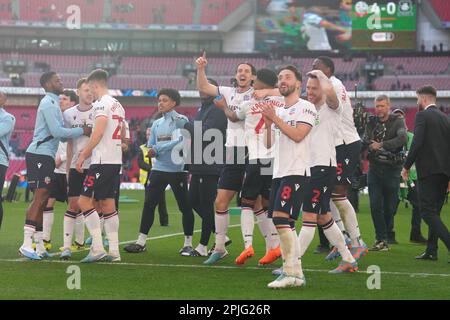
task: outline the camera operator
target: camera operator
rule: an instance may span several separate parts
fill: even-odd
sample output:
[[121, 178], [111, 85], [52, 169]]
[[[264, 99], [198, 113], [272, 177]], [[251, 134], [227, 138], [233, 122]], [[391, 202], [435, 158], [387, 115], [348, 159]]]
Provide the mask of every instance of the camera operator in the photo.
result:
[[368, 156], [369, 162], [368, 183], [371, 213], [375, 229], [376, 237], [376, 242], [370, 251], [389, 251], [388, 240], [395, 241], [395, 235], [392, 235], [394, 239], [388, 239], [388, 231], [392, 223], [393, 216], [396, 210], [399, 187], [400, 175], [404, 159], [403, 147], [407, 140], [407, 135], [404, 120], [402, 117], [390, 113], [390, 100], [388, 96], [384, 95], [380, 95], [375, 98], [375, 109], [376, 117], [371, 117], [367, 125], [364, 136], [364, 144], [369, 150]]

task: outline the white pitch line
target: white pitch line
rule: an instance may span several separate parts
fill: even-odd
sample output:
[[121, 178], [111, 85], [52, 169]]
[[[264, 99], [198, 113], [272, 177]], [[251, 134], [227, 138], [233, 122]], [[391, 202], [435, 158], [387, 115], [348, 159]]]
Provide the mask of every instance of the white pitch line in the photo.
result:
[[[156, 264], [121, 262], [111, 263], [101, 262], [95, 264], [106, 265], [131, 266], [158, 267], [192, 268], [224, 269], [253, 270], [257, 270], [268, 271], [268, 268], [256, 267], [220, 266], [222, 265], [202, 265]], [[384, 271], [380, 274], [393, 275], [400, 275], [414, 277], [426, 277], [431, 276], [446, 277], [450, 277], [450, 274], [417, 273], [395, 272]], [[183, 232], [163, 235], [147, 238], [148, 241], [161, 239], [184, 235]], [[79, 261], [71, 261], [49, 260], [42, 260], [38, 263], [49, 263], [72, 264], [79, 264]], [[15, 259], [0, 259], [0, 262], [26, 262], [30, 260], [26, 258], [19, 258]], [[319, 269], [303, 269], [303, 271], [308, 272], [328, 273], [331, 270]], [[120, 242], [119, 245], [135, 243], [138, 240], [132, 240], [130, 241]], [[368, 274], [374, 274], [364, 271], [359, 271], [355, 273]], [[234, 225], [230, 225], [229, 228], [240, 227], [239, 223]], [[52, 256], [59, 256], [61, 252], [56, 253]], [[194, 233], [198, 233], [202, 231], [200, 230], [194, 230]], [[88, 251], [90, 249], [85, 249], [76, 252]]]
[[[272, 269], [265, 267], [242, 267], [234, 266], [212, 265], [200, 265], [178, 264], [161, 264], [143, 263], [121, 262], [112, 263], [104, 262], [99, 262], [95, 264], [98, 265], [128, 266], [157, 267], [187, 268], [200, 269], [220, 269], [243, 270], [255, 270], [268, 272]], [[383, 271], [379, 273], [382, 275], [399, 275], [413, 277], [427, 277], [431, 276], [442, 277], [450, 277], [450, 274], [419, 273], [397, 272]], [[43, 260], [36, 263], [72, 264], [82, 264], [78, 261], [71, 261], [49, 260]], [[30, 260], [23, 258], [19, 259], [0, 259], [0, 262], [26, 262]], [[319, 269], [303, 269], [304, 272], [327, 273], [331, 270]], [[374, 274], [364, 271], [357, 271], [356, 274]]]

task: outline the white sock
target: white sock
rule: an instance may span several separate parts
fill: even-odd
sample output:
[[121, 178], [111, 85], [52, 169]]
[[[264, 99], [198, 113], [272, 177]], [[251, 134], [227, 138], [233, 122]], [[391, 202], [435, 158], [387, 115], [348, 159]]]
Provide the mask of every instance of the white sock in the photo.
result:
[[107, 238], [109, 242], [109, 253], [115, 255], [119, 255], [119, 238], [118, 234], [119, 230], [119, 215], [117, 211], [113, 212], [115, 213], [108, 214], [104, 214], [104, 228], [106, 235]]
[[341, 255], [343, 260], [351, 263], [355, 261], [355, 260], [350, 252], [346, 246], [344, 236], [332, 219], [331, 221], [324, 225], [323, 228], [324, 233], [327, 238], [332, 245], [336, 247]]
[[273, 246], [272, 235], [272, 231], [274, 231], [278, 240], [278, 245], [279, 243], [279, 239], [278, 234], [274, 225], [273, 224], [272, 219], [267, 218], [267, 211], [260, 211], [255, 213], [259, 229], [265, 240], [266, 248], [266, 252], [270, 251], [269, 250], [274, 248]]
[[300, 242], [298, 239], [298, 237], [295, 228], [290, 230], [292, 230], [292, 231], [295, 250], [295, 256], [297, 261], [296, 266], [298, 274], [302, 277], [304, 276], [303, 274], [301, 262], [301, 253]]
[[105, 235], [105, 230], [104, 226], [105, 222], [104, 215], [103, 213], [97, 213], [99, 214], [100, 222], [100, 227], [103, 235], [104, 233]]
[[219, 215], [216, 211], [215, 217], [216, 237], [216, 242], [215, 251], [220, 252], [224, 252], [225, 250], [225, 245], [227, 232], [229, 224], [230, 217], [229, 216], [228, 210], [226, 211], [222, 212], [221, 211]]
[[84, 244], [84, 240], [85, 236], [84, 234], [85, 228], [84, 215], [81, 213], [77, 215], [75, 222], [75, 241], [79, 244]]
[[27, 225], [25, 225], [24, 228], [24, 237], [23, 246], [28, 249], [31, 249], [32, 247], [33, 240], [33, 236], [36, 231], [36, 230], [35, 226]]
[[43, 240], [43, 231], [36, 231], [34, 234], [34, 239], [36, 246], [36, 251], [38, 254], [46, 251]]
[[299, 247], [300, 249], [300, 253], [299, 257], [302, 258], [312, 241], [314, 237], [317, 224], [318, 223], [312, 222], [303, 221], [301, 229], [298, 236]]
[[85, 223], [88, 230], [92, 238], [92, 247], [91, 245], [92, 250], [96, 253], [105, 251], [103, 246], [102, 239], [100, 224], [100, 219], [98, 214], [96, 210], [94, 208], [83, 213], [85, 217]]
[[342, 216], [345, 224], [345, 227], [352, 241], [352, 246], [359, 247], [364, 243], [362, 241], [357, 218], [356, 213], [354, 209], [349, 200], [346, 198], [343, 200], [335, 200], [335, 204]]
[[333, 218], [335, 222], [341, 231], [342, 232], [346, 231], [344, 224], [344, 223], [341, 218], [340, 211], [333, 200], [330, 200], [330, 204], [331, 212]]
[[53, 208], [46, 208], [43, 213], [43, 239], [47, 241], [49, 241], [51, 240], [51, 236], [52, 228], [54, 221], [54, 213]]
[[254, 213], [252, 209], [247, 207], [242, 207], [241, 210], [241, 229], [244, 242], [245, 249], [246, 249], [251, 246], [253, 241], [254, 221]]
[[66, 249], [70, 249], [72, 244], [73, 235], [76, 222], [76, 217], [77, 213], [67, 211], [64, 216], [63, 229], [64, 248]]
[[184, 247], [192, 247], [192, 240], [193, 236], [185, 236]]
[[206, 256], [207, 254], [207, 246], [200, 244], [199, 243], [195, 250], [201, 254], [201, 255]]
[[142, 245], [140, 246], [145, 246], [147, 239], [147, 235], [142, 233], [140, 233], [138, 237], [138, 239], [136, 243], [137, 244]]
[[291, 228], [278, 228], [279, 235], [280, 239], [280, 244], [283, 249], [283, 270], [288, 276], [302, 277], [303, 275], [299, 266], [299, 261], [298, 257], [296, 253], [296, 246], [295, 242], [297, 240]]

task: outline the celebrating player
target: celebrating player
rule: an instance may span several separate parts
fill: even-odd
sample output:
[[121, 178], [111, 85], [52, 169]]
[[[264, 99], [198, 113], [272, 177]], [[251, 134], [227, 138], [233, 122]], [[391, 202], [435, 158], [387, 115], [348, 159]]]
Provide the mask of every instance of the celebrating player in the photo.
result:
[[[260, 265], [268, 264], [272, 263], [282, 255], [279, 246], [279, 237], [272, 220], [267, 217], [267, 212], [269, 204], [270, 190], [272, 182], [272, 150], [265, 147], [264, 138], [264, 119], [261, 112], [264, 105], [270, 105], [276, 107], [284, 104], [284, 98], [276, 96], [258, 100], [253, 99], [247, 102], [243, 103], [239, 111], [234, 111], [226, 107], [222, 108], [230, 121], [235, 122], [240, 121], [244, 121], [246, 143], [249, 153], [249, 162], [246, 167], [246, 171], [241, 194], [242, 199], [241, 226], [245, 247], [244, 251], [236, 258], [235, 262], [239, 265], [244, 264], [246, 260], [254, 255], [254, 250], [252, 245], [254, 224], [254, 215], [256, 216], [260, 230], [264, 237], [266, 242], [266, 255], [258, 261]], [[262, 69], [257, 72], [257, 76], [253, 87], [255, 90], [270, 89], [274, 89], [278, 80], [276, 73], [267, 69]], [[260, 197], [257, 202], [258, 195]]]
[[[87, 82], [95, 100], [93, 107], [94, 121], [93, 133], [84, 149], [79, 155], [76, 164], [76, 169], [80, 174], [84, 172], [84, 162], [91, 156], [91, 163], [83, 185], [83, 189], [79, 198], [78, 204], [84, 215], [87, 228], [92, 238], [92, 244], [90, 252], [81, 262], [89, 263], [98, 261], [106, 257], [108, 261], [113, 262], [120, 261], [118, 232], [119, 228], [119, 219], [115, 204], [115, 200], [122, 161], [122, 147], [123, 121], [125, 117], [125, 112], [119, 101], [109, 95], [107, 83], [108, 73], [101, 69], [96, 69], [88, 76]], [[99, 202], [99, 206], [104, 217], [104, 227], [109, 243], [109, 255], [107, 256], [103, 246], [99, 213], [95, 208], [94, 199]]]
[[[335, 67], [333, 62], [329, 57], [323, 56], [319, 56], [313, 63], [313, 69], [322, 71], [331, 81], [335, 91], [343, 107], [341, 115], [340, 124], [336, 133], [336, 156], [337, 162], [336, 183], [332, 193], [331, 211], [336, 222], [342, 231], [346, 230], [351, 240], [352, 253], [358, 259], [368, 253], [366, 244], [362, 240], [355, 211], [347, 197], [347, 191], [350, 185], [350, 179], [355, 173], [356, 168], [359, 161], [361, 146], [361, 142], [353, 120], [353, 110], [349, 96], [342, 82], [334, 76]], [[335, 259], [339, 254], [335, 247], [327, 257], [328, 260]]]
[[304, 201], [302, 217], [302, 227], [299, 236], [299, 240], [301, 251], [300, 256], [304, 255], [314, 236], [316, 224], [320, 225], [331, 244], [337, 248], [343, 259], [339, 265], [332, 273], [353, 272], [357, 270], [357, 263], [348, 249], [343, 235], [339, 228], [334, 221], [330, 211], [330, 199], [336, 173], [336, 160], [335, 137], [342, 107], [331, 82], [322, 71], [316, 70], [308, 73], [307, 92], [308, 100], [315, 105], [317, 112], [316, 126], [312, 129], [311, 136], [312, 141], [310, 159], [311, 177]]
[[310, 175], [309, 161], [310, 149], [310, 132], [316, 121], [316, 111], [314, 105], [300, 98], [302, 79], [301, 73], [294, 66], [288, 66], [280, 70], [278, 77], [279, 92], [284, 96], [285, 106], [278, 108], [268, 105], [263, 105], [263, 113], [266, 127], [265, 134], [266, 146], [269, 148], [274, 146], [274, 169], [270, 200], [269, 216], [273, 218], [273, 222], [279, 235], [283, 261], [283, 271], [276, 280], [268, 284], [268, 288], [275, 288], [298, 287], [304, 285], [305, 280], [301, 266], [299, 245], [295, 228], [295, 222], [298, 217]]
[[[246, 166], [246, 155], [247, 151], [245, 146], [244, 127], [244, 122], [240, 121], [235, 123], [228, 121], [227, 127], [226, 148], [226, 163], [219, 178], [217, 195], [215, 203], [216, 211], [215, 217], [216, 239], [214, 250], [211, 255], [204, 263], [212, 265], [229, 254], [225, 248], [226, 243], [231, 243], [227, 239], [227, 232], [230, 218], [228, 210], [230, 202], [234, 198], [235, 194], [241, 190]], [[256, 69], [250, 63], [242, 63], [237, 66], [235, 79], [236, 81], [236, 87], [232, 87], [216, 86], [208, 82], [206, 75], [205, 70], [207, 64], [206, 53], [196, 60], [197, 68], [197, 82], [198, 90], [209, 96], [216, 96], [221, 95], [225, 100], [229, 108], [234, 111], [239, 111], [243, 103], [250, 100], [253, 91], [252, 84], [255, 79], [256, 73]]]

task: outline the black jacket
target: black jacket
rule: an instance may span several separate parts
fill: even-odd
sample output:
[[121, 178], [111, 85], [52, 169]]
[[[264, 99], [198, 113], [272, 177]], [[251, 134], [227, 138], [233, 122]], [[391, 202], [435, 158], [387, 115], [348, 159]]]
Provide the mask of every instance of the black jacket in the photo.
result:
[[434, 106], [430, 106], [425, 110], [417, 113], [415, 120], [414, 138], [408, 156], [404, 165], [405, 169], [410, 169], [413, 163], [415, 162], [419, 180], [433, 174], [444, 174], [450, 177], [450, 121], [448, 117]]
[[[219, 175], [223, 166], [225, 153], [225, 149], [224, 145], [226, 140], [227, 119], [223, 111], [218, 108], [212, 103], [210, 103], [201, 106], [197, 114], [193, 120], [185, 124], [184, 128], [190, 132], [191, 138], [191, 145], [189, 172], [193, 174], [206, 175]], [[214, 138], [212, 141], [203, 141], [204, 133], [209, 129], [216, 129], [220, 131], [222, 136], [222, 141], [218, 141], [221, 143], [223, 157], [221, 159], [215, 158], [214, 164], [209, 164], [205, 163], [205, 159], [203, 157], [203, 153], [208, 145], [214, 142]], [[199, 122], [201, 126], [201, 136], [195, 136], [199, 132], [195, 132], [195, 122]], [[202, 155], [198, 155], [194, 158], [194, 153], [197, 148], [202, 150]], [[195, 143], [201, 143], [201, 147], [196, 146]], [[214, 152], [212, 156], [216, 156]]]
[[[366, 128], [363, 140], [366, 145], [370, 144], [372, 140], [374, 141], [383, 143], [383, 149], [392, 153], [399, 153], [404, 147], [407, 141], [407, 132], [404, 120], [404, 118], [394, 114], [390, 114], [388, 120], [383, 123], [376, 117], [370, 117]], [[369, 156], [368, 156], [370, 164], [376, 166], [381, 164], [376, 161], [375, 152], [369, 151]], [[401, 167], [401, 165], [396, 165], [395, 167]]]

